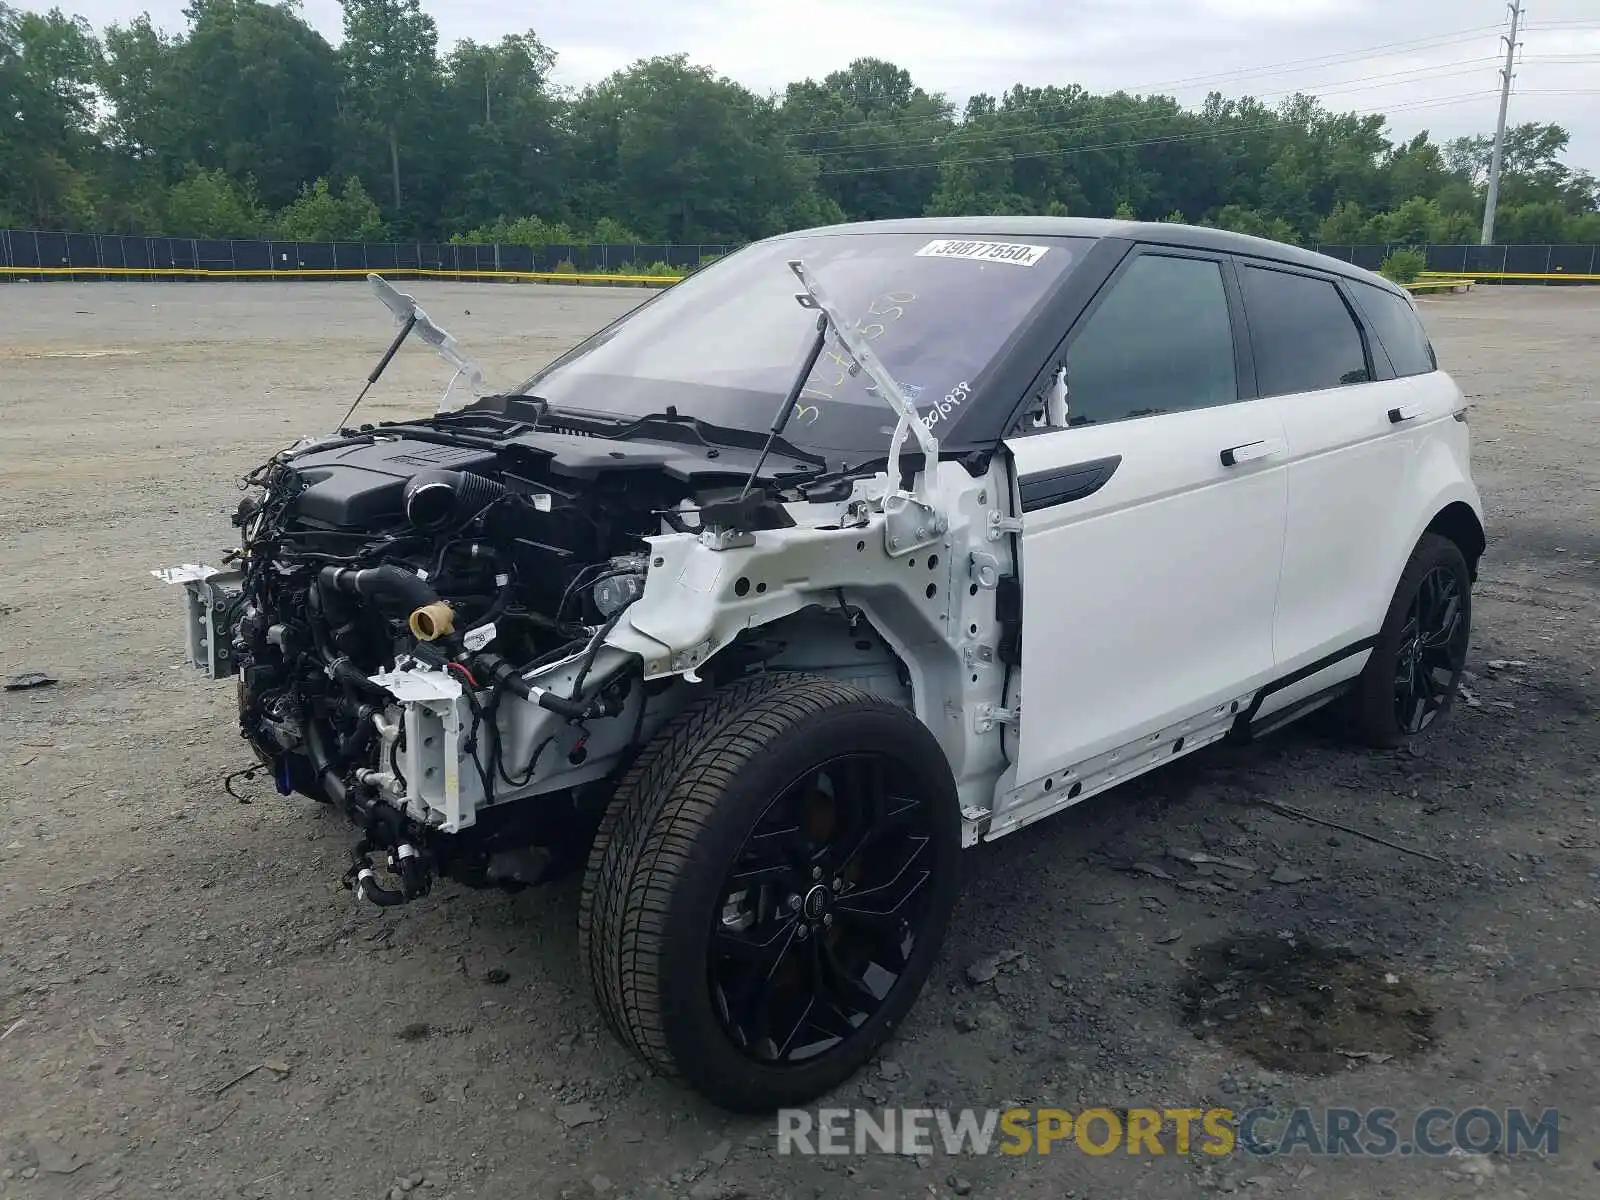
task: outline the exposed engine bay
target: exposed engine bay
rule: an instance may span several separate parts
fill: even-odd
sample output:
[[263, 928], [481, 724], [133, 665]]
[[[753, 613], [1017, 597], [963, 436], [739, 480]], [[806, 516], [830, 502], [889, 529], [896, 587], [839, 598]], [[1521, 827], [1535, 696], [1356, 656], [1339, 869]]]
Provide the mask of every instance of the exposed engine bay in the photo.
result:
[[[745, 462], [748, 453], [699, 443], [691, 424], [654, 430], [687, 442], [604, 437], [588, 426], [552, 419], [536, 434], [489, 413], [358, 432], [280, 454], [253, 472], [233, 522], [243, 534], [233, 574], [208, 578], [214, 628], [231, 642], [218, 648], [238, 680], [241, 731], [282, 789], [381, 814], [384, 803], [425, 827], [455, 833], [475, 823], [477, 811], [553, 785], [582, 783], [593, 751], [588, 723], [628, 718], [627, 740], [635, 741], [651, 723], [648, 699], [609, 657], [597, 664], [607, 635], [644, 588], [651, 534], [692, 532], [739, 492], [745, 474], [717, 461]], [[738, 509], [759, 526], [790, 524], [783, 509], [752, 491]], [[807, 466], [777, 455], [767, 460], [774, 474]], [[551, 671], [547, 684], [527, 682], [542, 667]], [[477, 768], [458, 778], [462, 760]]]
[[[282, 450], [251, 473], [233, 522], [241, 536], [223, 571], [189, 565], [155, 573], [187, 588], [190, 660], [214, 678], [237, 676], [240, 731], [279, 789], [345, 808], [362, 832], [346, 881], [364, 898], [388, 906], [425, 894], [436, 872], [474, 886], [534, 884], [581, 859], [616, 780], [638, 750], [693, 697], [752, 671], [797, 670], [835, 676], [909, 707], [938, 733], [968, 807], [972, 840], [1003, 766], [1004, 701], [1013, 654], [995, 658], [989, 647], [1015, 643], [1020, 613], [1007, 613], [1010, 558], [994, 506], [1011, 498], [1004, 467], [932, 462], [907, 492], [897, 462], [908, 433], [938, 453], [929, 434], [904, 412], [887, 461], [837, 470], [778, 436], [799, 384], [769, 431], [727, 428], [667, 411], [627, 418], [493, 395], [425, 420], [344, 429]], [[436, 349], [465, 372], [447, 336], [428, 323]], [[851, 338], [852, 350], [893, 390], [868, 349]], [[821, 319], [806, 370], [819, 354], [828, 323]], [[374, 869], [373, 853], [386, 854], [389, 880]]]

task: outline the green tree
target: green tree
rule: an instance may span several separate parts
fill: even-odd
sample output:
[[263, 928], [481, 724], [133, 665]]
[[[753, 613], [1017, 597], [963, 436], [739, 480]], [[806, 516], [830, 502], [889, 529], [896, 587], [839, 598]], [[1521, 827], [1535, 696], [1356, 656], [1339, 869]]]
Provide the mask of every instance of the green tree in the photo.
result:
[[548, 223], [535, 216], [513, 219], [504, 219], [457, 234], [451, 237], [452, 242], [468, 244], [496, 244], [538, 247], [549, 245], [568, 245], [576, 243], [578, 239], [570, 227], [562, 222]]
[[1409, 199], [1392, 211], [1378, 215], [1373, 222], [1374, 231], [1382, 242], [1406, 245], [1419, 245], [1442, 241], [1446, 232], [1445, 216], [1435, 200], [1418, 196]]
[[1600, 211], [1592, 211], [1569, 216], [1562, 240], [1569, 243], [1580, 244], [1600, 244]]
[[1340, 201], [1321, 223], [1317, 235], [1318, 242], [1325, 245], [1342, 244], [1356, 244], [1365, 241], [1369, 230], [1369, 222], [1360, 205], [1352, 201]]
[[[299, 0], [186, 0], [184, 29], [164, 34], [145, 16], [95, 33], [62, 12], [24, 13], [0, 3], [0, 221], [56, 228], [158, 233], [169, 227], [247, 232], [264, 207], [297, 236], [378, 229], [371, 197], [395, 233], [547, 244], [585, 240], [739, 241], [798, 226], [931, 213], [1204, 215], [1205, 221], [1292, 241], [1473, 241], [1482, 218], [1490, 139], [1481, 135], [1437, 143], [1427, 133], [1392, 141], [1382, 115], [1334, 112], [1308, 94], [1273, 103], [1215, 93], [1190, 108], [1165, 95], [1095, 94], [1073, 83], [973, 94], [959, 112], [895, 63], [870, 57], [763, 97], [680, 56], [643, 60], [574, 96], [552, 82], [556, 53], [532, 31], [442, 49], [421, 0], [342, 0], [345, 40], [337, 51], [304, 21]], [[1600, 216], [1600, 182], [1568, 160], [1570, 137], [1562, 126], [1533, 120], [1507, 130], [1500, 237], [1525, 241], [1595, 238]]]
[[1547, 200], [1503, 207], [1497, 214], [1497, 230], [1498, 240], [1509, 243], [1532, 244], [1547, 244], [1560, 243], [1566, 239], [1572, 218], [1565, 206], [1558, 202]]
[[569, 142], [563, 124], [565, 105], [549, 81], [557, 55], [531, 32], [506, 37], [492, 45], [463, 40], [450, 52], [443, 64], [443, 89], [432, 140], [434, 161], [456, 183], [438, 200], [438, 208], [452, 227], [461, 228], [483, 224], [507, 213], [533, 211], [568, 216]]
[[94, 203], [89, 167], [96, 145], [94, 84], [100, 61], [100, 45], [85, 21], [53, 9], [47, 13], [19, 12], [0, 4], [0, 101], [6, 118], [0, 122], [0, 210], [12, 220], [43, 228], [84, 228], [93, 221]]
[[344, 39], [342, 50], [349, 90], [359, 115], [383, 132], [387, 145], [394, 211], [398, 216], [402, 207], [400, 132], [407, 121], [426, 109], [438, 87], [438, 65], [435, 58], [437, 32], [433, 19], [423, 11], [418, 0], [342, 0]]
[[1413, 249], [1400, 249], [1386, 256], [1380, 265], [1380, 272], [1386, 277], [1397, 283], [1406, 284], [1415, 281], [1426, 267], [1427, 263], [1426, 256], [1421, 251]]
[[313, 184], [305, 187], [297, 198], [278, 213], [274, 222], [278, 237], [300, 241], [383, 241], [389, 236], [378, 206], [355, 177], [348, 178], [337, 193], [332, 190], [327, 179], [319, 177]]
[[181, 40], [170, 38], [155, 28], [147, 16], [140, 16], [125, 26], [112, 25], [105, 32], [103, 58], [97, 70], [97, 85], [108, 107], [101, 126], [101, 139], [107, 151], [102, 172], [101, 228], [114, 232], [160, 232], [159, 207], [167, 185], [182, 174], [183, 161], [177, 150], [183, 139], [182, 125], [187, 106], [181, 94], [175, 60]]
[[1293, 226], [1282, 217], [1277, 217], [1237, 205], [1226, 205], [1208, 215], [1203, 224], [1272, 240], [1298, 245], [1298, 238]]
[[197, 167], [168, 190], [161, 206], [161, 219], [164, 233], [176, 236], [216, 238], [258, 238], [267, 232], [269, 219], [249, 181], [239, 185], [220, 169], [207, 170]]
[[859, 58], [820, 81], [808, 79], [788, 85], [779, 112], [779, 124], [794, 154], [809, 158], [816, 170], [818, 194], [834, 201], [829, 209], [859, 220], [920, 215], [931, 199], [938, 180], [937, 153], [942, 141], [953, 128], [952, 110], [945, 98], [917, 87], [907, 70], [879, 58]]
[[291, 6], [246, 0], [193, 0], [185, 11], [191, 25], [169, 65], [173, 75], [162, 102], [176, 110], [176, 137], [168, 149], [174, 159], [223, 169], [236, 180], [248, 176], [258, 181], [262, 201], [275, 208], [292, 201], [305, 183], [326, 174], [335, 159], [335, 122], [342, 74], [337, 53]]
[[651, 238], [676, 242], [722, 242], [759, 237], [770, 231], [770, 216], [812, 186], [804, 163], [788, 152], [779, 133], [775, 105], [680, 55], [640, 61], [584, 92], [574, 105], [571, 119], [579, 171], [584, 180], [577, 197], [580, 219], [589, 222], [610, 214]]
[[640, 240], [636, 233], [611, 217], [601, 217], [595, 224], [589, 239], [595, 243], [616, 244], [636, 243]]

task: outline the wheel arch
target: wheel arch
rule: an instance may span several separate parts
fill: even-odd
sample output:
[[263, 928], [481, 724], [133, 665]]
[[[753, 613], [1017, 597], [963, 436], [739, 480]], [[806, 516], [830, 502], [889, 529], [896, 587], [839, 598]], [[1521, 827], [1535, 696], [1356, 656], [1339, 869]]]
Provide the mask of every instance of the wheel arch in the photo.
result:
[[1446, 504], [1435, 513], [1422, 532], [1437, 534], [1455, 542], [1466, 560], [1471, 578], [1476, 582], [1479, 561], [1486, 548], [1486, 533], [1475, 508], [1464, 500], [1458, 499]]

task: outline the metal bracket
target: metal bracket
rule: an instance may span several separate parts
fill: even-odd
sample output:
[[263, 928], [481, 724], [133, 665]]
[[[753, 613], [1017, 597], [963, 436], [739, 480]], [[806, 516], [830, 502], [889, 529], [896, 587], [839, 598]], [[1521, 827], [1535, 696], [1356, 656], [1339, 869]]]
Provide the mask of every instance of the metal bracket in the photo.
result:
[[190, 665], [213, 680], [223, 679], [236, 674], [237, 664], [232, 660], [231, 629], [222, 625], [221, 616], [237, 598], [242, 575], [238, 571], [222, 572], [208, 566], [185, 564], [183, 566], [152, 571], [154, 576], [170, 584], [181, 584], [185, 590], [186, 618], [186, 655]]
[[962, 827], [961, 842], [963, 849], [972, 848], [979, 843], [992, 815], [992, 809], [974, 805], [968, 805], [961, 808]]
[[1018, 726], [1020, 719], [1020, 708], [1005, 709], [986, 703], [979, 703], [974, 710], [974, 729], [978, 734], [992, 732], [996, 724]]
[[901, 556], [940, 539], [948, 528], [945, 518], [937, 509], [914, 496], [901, 492], [894, 492], [884, 498], [886, 552], [892, 557]]
[[998, 510], [993, 510], [988, 514], [987, 529], [987, 536], [990, 541], [998, 541], [1007, 534], [1020, 534], [1023, 528], [1022, 519], [1007, 517]]
[[985, 552], [973, 551], [970, 555], [969, 571], [971, 582], [984, 589], [997, 589], [1000, 574], [1000, 565], [996, 556]]
[[[709, 655], [711, 641], [707, 639], [683, 650], [675, 651], [671, 657], [672, 670], [693, 673], [693, 668], [697, 667]], [[699, 682], [695, 678], [689, 682]]]
[[755, 545], [754, 532], [723, 528], [718, 528], [702, 532], [699, 536], [700, 542], [710, 550], [719, 552], [739, 548], [743, 548]]
[[974, 667], [992, 665], [994, 661], [994, 648], [985, 644], [968, 643], [964, 648], [964, 658], [965, 664], [969, 669]]

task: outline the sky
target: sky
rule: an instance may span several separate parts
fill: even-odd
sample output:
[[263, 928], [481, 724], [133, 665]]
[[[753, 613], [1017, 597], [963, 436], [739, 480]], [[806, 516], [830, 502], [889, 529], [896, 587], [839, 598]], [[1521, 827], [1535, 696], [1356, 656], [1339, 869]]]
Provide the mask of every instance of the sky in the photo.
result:
[[[441, 49], [464, 37], [484, 42], [531, 29], [558, 54], [557, 81], [578, 88], [644, 57], [679, 52], [760, 92], [777, 91], [792, 79], [819, 78], [861, 56], [885, 58], [907, 69], [919, 85], [961, 104], [974, 92], [998, 94], [1018, 82], [1031, 86], [1077, 83], [1093, 91], [1161, 92], [1195, 104], [1211, 89], [1273, 101], [1298, 89], [1322, 95], [1331, 109], [1392, 113], [1391, 136], [1399, 140], [1426, 128], [1438, 139], [1494, 130], [1507, 10], [1502, 0], [805, 0], [577, 0], [523, 0], [513, 5], [483, 0], [422, 0], [438, 25]], [[1527, 0], [1509, 120], [1559, 122], [1573, 133], [1566, 164], [1600, 173], [1600, 0]], [[98, 27], [148, 11], [157, 26], [182, 29], [182, 0], [59, 0]], [[301, 0], [306, 19], [337, 43], [342, 16], [337, 0]]]

